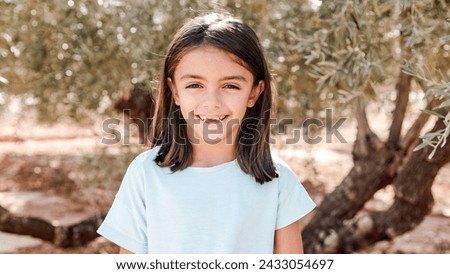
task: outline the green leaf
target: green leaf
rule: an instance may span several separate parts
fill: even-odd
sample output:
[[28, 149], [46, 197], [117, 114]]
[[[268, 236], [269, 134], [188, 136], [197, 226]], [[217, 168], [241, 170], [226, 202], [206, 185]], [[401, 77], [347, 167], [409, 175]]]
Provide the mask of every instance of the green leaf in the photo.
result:
[[413, 76], [416, 76], [417, 74], [417, 73], [410, 63], [408, 62], [405, 63], [405, 64], [401, 66], [402, 71], [406, 74]]
[[445, 108], [450, 107], [450, 99], [447, 100], [443, 102], [437, 107], [434, 109], [441, 109]]
[[446, 98], [450, 98], [450, 94], [446, 88], [439, 86], [434, 86], [432, 87], [427, 89], [427, 92], [430, 92], [436, 96], [441, 96]]
[[431, 143], [424, 140], [422, 140], [422, 143], [416, 146], [413, 150], [413, 152], [419, 151], [420, 150], [428, 146], [432, 146], [432, 144]]
[[317, 59], [315, 55], [313, 54], [311, 54], [304, 57], [305, 61], [305, 64], [308, 65], [312, 62]]
[[437, 147], [434, 147], [434, 148], [430, 154], [429, 153], [428, 159], [432, 159], [437, 149]]
[[335, 62], [323, 61], [319, 62], [318, 61], [317, 65], [323, 67], [329, 68], [336, 69], [336, 65], [337, 65]]
[[438, 113], [431, 110], [425, 109], [422, 110], [422, 111], [427, 114], [434, 116], [440, 117], [440, 118], [444, 119], [446, 118], [442, 115]]

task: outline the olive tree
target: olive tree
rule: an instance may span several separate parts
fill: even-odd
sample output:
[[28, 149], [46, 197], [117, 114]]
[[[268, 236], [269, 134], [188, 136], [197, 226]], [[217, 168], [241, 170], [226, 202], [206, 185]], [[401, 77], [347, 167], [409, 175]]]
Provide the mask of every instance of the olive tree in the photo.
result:
[[[306, 252], [352, 252], [380, 240], [391, 239], [410, 230], [419, 224], [432, 208], [433, 202], [431, 187], [440, 168], [450, 161], [450, 146], [446, 144], [450, 130], [449, 100], [450, 96], [449, 69], [449, 24], [450, 12], [447, 1], [431, 1], [341, 0], [337, 1], [324, 1], [312, 20], [314, 24], [298, 28], [295, 34], [298, 51], [303, 53], [311, 76], [318, 80], [317, 92], [331, 94], [330, 98], [340, 98], [350, 107], [357, 122], [357, 134], [353, 149], [353, 167], [335, 190], [323, 200], [313, 218], [303, 232]], [[384, 140], [372, 130], [367, 113], [368, 106], [383, 97], [383, 93], [378, 87], [395, 82], [395, 99], [388, 136]], [[395, 193], [394, 202], [387, 211], [367, 214], [358, 214], [366, 203], [379, 190], [393, 184]], [[417, 117], [410, 127], [405, 128], [404, 121], [413, 82], [425, 93], [427, 103], [424, 112]], [[417, 146], [421, 131], [432, 113], [439, 117], [430, 133], [423, 136], [423, 144]]]

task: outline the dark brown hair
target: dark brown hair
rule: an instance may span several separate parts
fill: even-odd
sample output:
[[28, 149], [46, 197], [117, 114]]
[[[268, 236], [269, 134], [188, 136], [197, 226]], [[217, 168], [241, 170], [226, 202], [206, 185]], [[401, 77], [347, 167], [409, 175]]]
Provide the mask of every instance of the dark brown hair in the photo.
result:
[[270, 72], [258, 38], [253, 30], [243, 22], [227, 14], [211, 13], [190, 20], [177, 32], [168, 48], [158, 87], [158, 96], [155, 115], [149, 140], [151, 147], [160, 146], [155, 162], [162, 167], [170, 167], [173, 172], [182, 170], [190, 166], [192, 162], [192, 145], [188, 142], [186, 123], [182, 117], [180, 109], [175, 103], [166, 78], [173, 78], [175, 69], [179, 61], [189, 50], [203, 46], [213, 46], [232, 54], [238, 58], [246, 68], [250, 70], [254, 77], [254, 85], [258, 85], [259, 81], [264, 81], [264, 89], [253, 107], [248, 108], [242, 121], [238, 135], [238, 142], [236, 154], [238, 163], [244, 172], [253, 176], [257, 182], [262, 184], [279, 176], [271, 157], [269, 140], [270, 132], [270, 120], [273, 112], [272, 107], [275, 90], [272, 85]]

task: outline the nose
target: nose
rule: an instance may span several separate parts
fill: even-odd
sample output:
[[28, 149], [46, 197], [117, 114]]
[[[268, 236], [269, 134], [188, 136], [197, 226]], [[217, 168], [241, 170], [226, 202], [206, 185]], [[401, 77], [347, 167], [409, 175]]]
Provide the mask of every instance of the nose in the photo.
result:
[[213, 89], [209, 89], [205, 94], [205, 96], [203, 102], [203, 106], [209, 108], [220, 108], [221, 106], [221, 100], [217, 90]]

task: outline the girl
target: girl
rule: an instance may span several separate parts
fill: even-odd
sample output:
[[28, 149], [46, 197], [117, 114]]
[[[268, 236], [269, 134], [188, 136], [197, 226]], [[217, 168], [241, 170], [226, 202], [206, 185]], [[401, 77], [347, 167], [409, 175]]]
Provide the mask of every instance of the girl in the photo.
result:
[[158, 90], [158, 99], [150, 137], [151, 149], [137, 156], [129, 166], [111, 209], [97, 232], [120, 246], [122, 253], [303, 253], [299, 219], [312, 210], [315, 205], [291, 169], [282, 161], [271, 157], [269, 141], [273, 91], [269, 70], [258, 39], [253, 30], [242, 22], [228, 15], [214, 13], [192, 19], [180, 29], [169, 46], [161, 74]]

